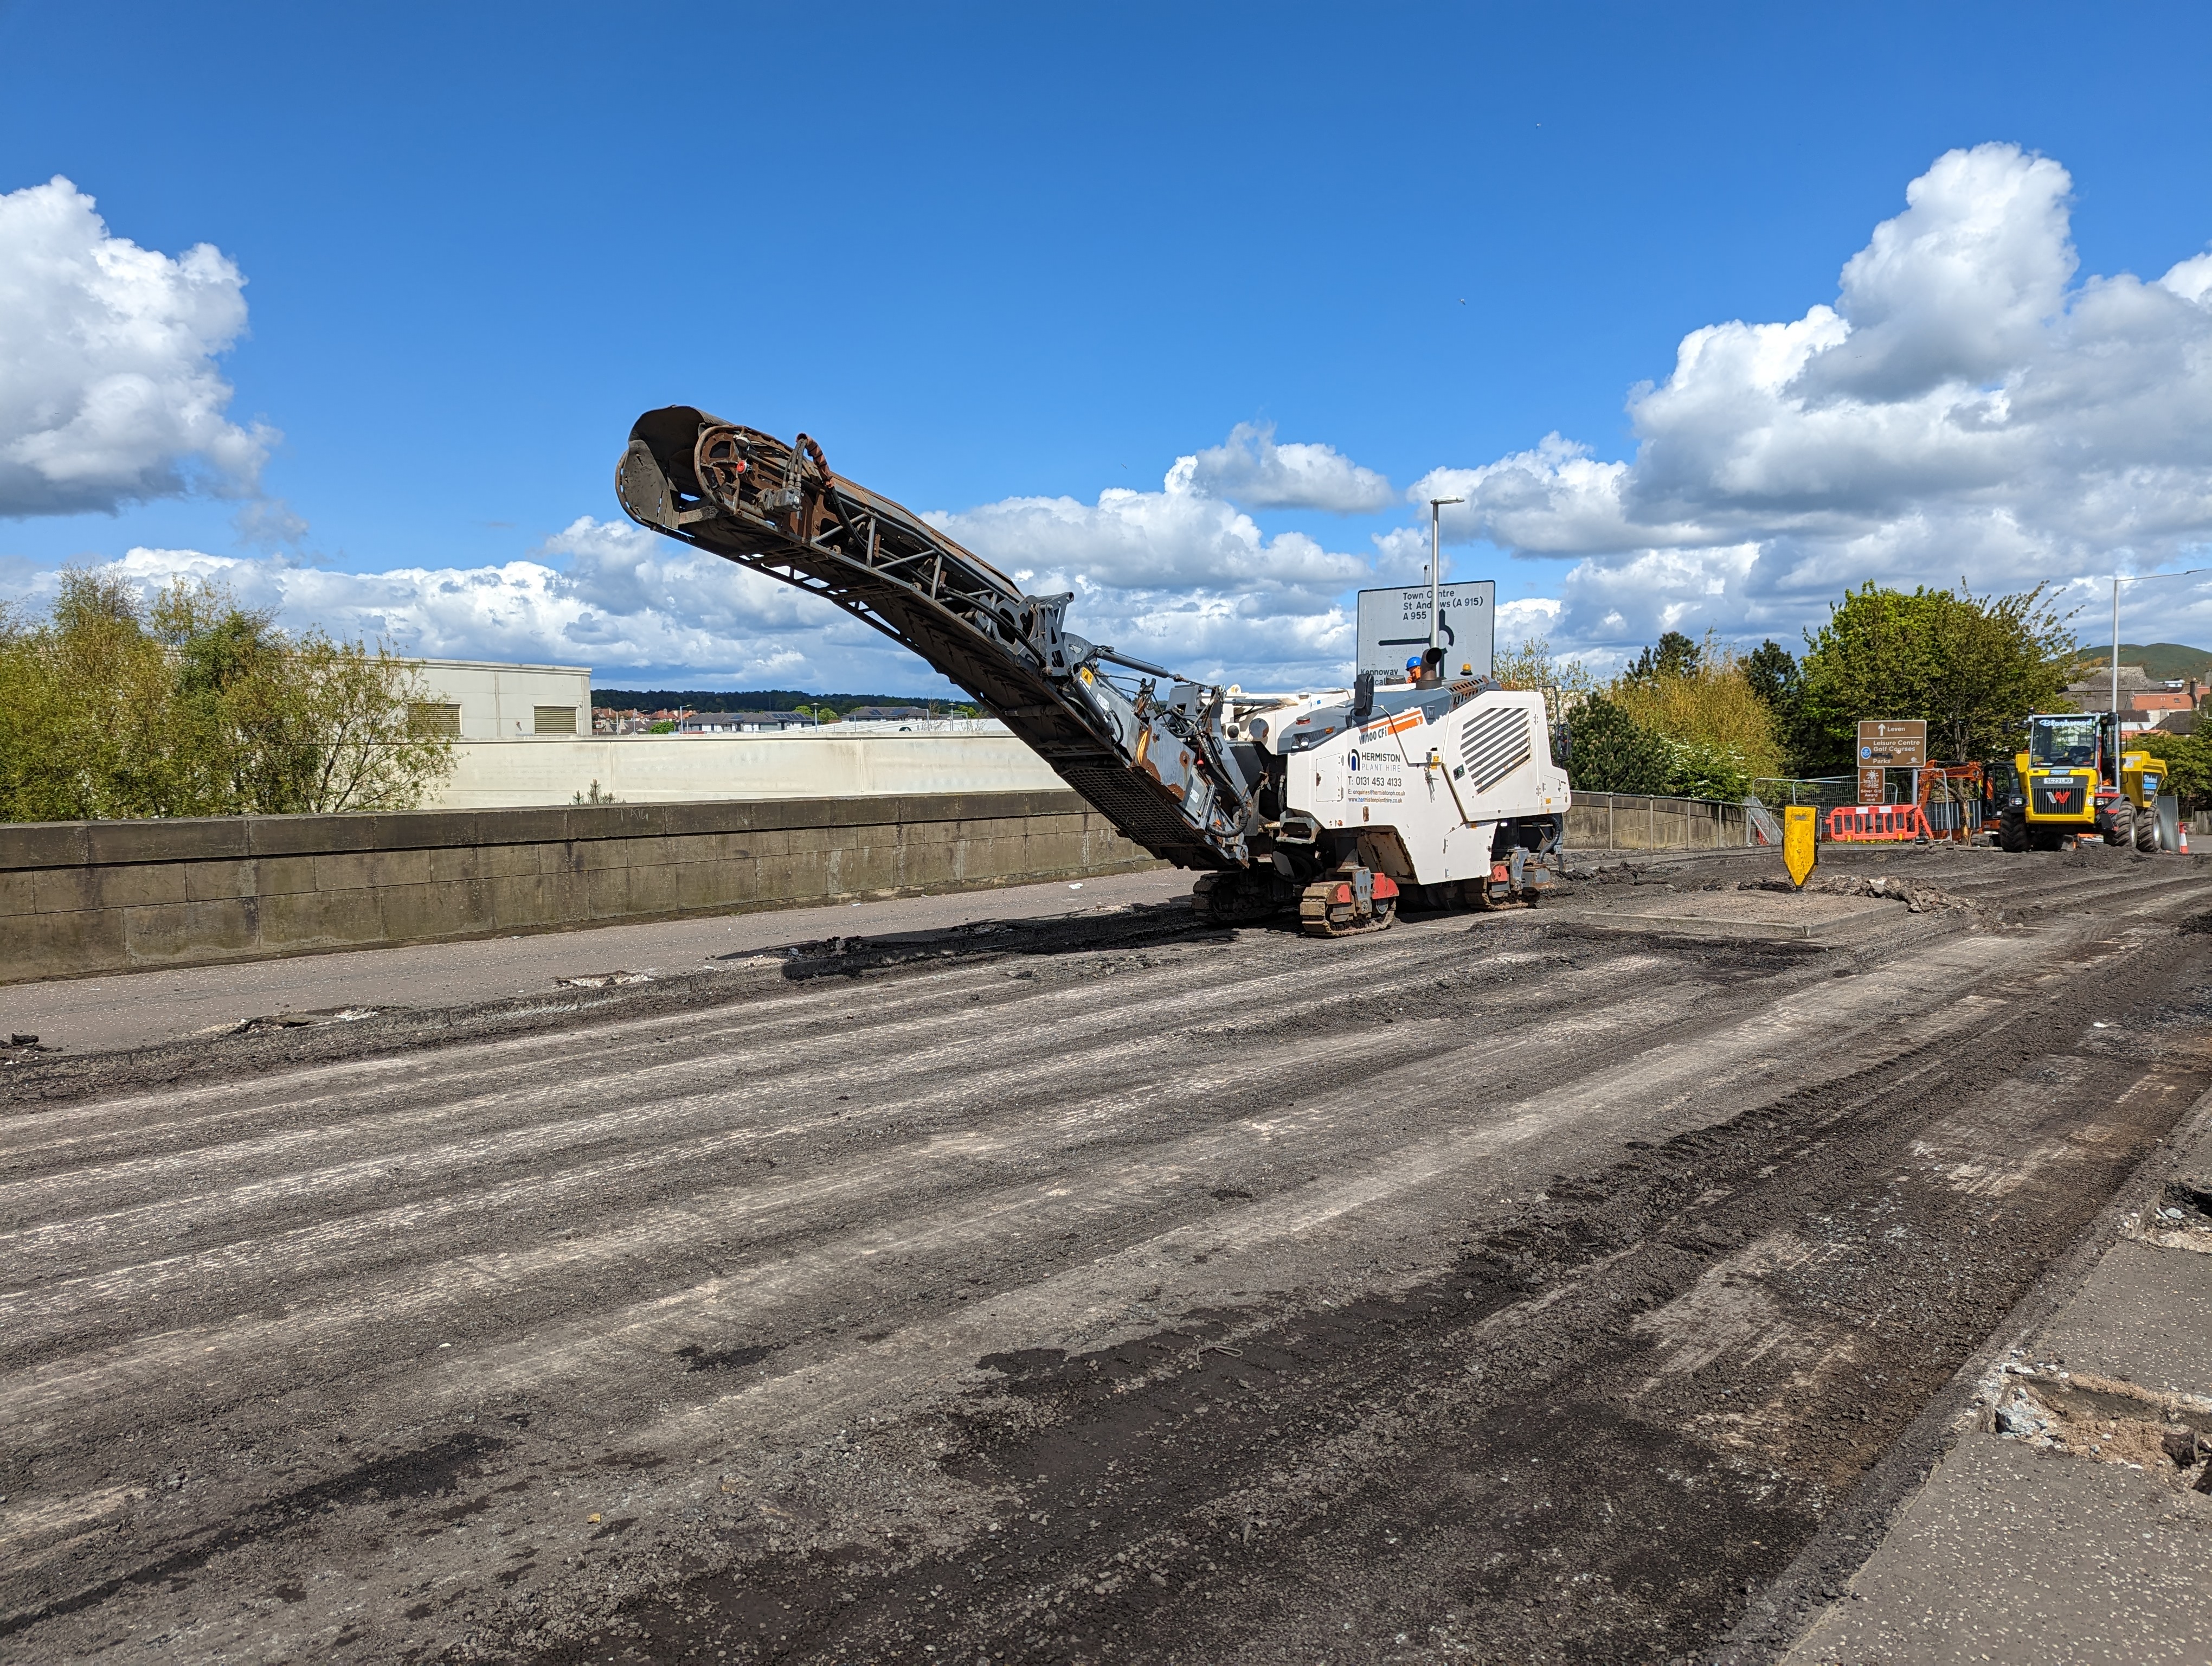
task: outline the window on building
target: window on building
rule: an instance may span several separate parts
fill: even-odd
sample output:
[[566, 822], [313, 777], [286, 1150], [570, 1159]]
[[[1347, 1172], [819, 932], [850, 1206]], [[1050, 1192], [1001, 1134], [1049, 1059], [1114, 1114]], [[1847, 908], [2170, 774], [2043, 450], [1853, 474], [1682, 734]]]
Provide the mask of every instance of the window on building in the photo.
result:
[[577, 733], [575, 708], [568, 706], [535, 706], [534, 710], [534, 732], [539, 735], [574, 735]]
[[410, 721], [420, 731], [456, 738], [460, 734], [461, 706], [458, 703], [432, 702], [410, 702]]

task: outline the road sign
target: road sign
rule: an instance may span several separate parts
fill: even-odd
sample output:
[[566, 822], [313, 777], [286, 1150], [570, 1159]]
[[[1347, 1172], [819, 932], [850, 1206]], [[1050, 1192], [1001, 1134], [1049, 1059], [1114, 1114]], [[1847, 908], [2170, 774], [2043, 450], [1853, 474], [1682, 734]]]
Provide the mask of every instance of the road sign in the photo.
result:
[[1786, 867], [1794, 886], [1801, 890], [1817, 860], [1817, 809], [1813, 806], [1790, 806], [1784, 808], [1784, 851]]
[[1871, 765], [1918, 768], [1926, 763], [1926, 721], [1868, 720], [1857, 725], [1857, 764], [1863, 769]]
[[1881, 804], [1886, 799], [1885, 769], [1881, 765], [1862, 766], [1857, 771], [1858, 783], [1856, 801], [1861, 804]]
[[[1407, 660], [1420, 655], [1428, 647], [1430, 592], [1426, 584], [1358, 592], [1357, 610], [1358, 670], [1387, 677], [1401, 676]], [[1438, 637], [1445, 655], [1443, 671], [1448, 679], [1463, 675], [1488, 676], [1492, 671], [1494, 650], [1495, 581], [1450, 583], [1441, 587], [1442, 628]]]

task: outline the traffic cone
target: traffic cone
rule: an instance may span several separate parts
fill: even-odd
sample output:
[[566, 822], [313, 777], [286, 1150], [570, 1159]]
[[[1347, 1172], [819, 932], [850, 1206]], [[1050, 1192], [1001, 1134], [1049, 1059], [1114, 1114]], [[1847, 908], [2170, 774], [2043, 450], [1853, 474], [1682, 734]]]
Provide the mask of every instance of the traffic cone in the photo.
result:
[[2185, 821], [2180, 825], [2179, 830], [2179, 853], [2186, 856], [2189, 853], [2188, 828]]

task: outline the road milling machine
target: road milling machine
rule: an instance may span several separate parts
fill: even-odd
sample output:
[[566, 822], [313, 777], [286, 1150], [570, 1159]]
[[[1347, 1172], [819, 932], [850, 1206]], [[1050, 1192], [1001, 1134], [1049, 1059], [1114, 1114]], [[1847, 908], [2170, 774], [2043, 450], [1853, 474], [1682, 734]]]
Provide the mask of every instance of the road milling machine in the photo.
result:
[[1432, 646], [1407, 679], [1380, 682], [1363, 672], [1352, 688], [1264, 696], [1182, 677], [1073, 634], [1063, 618], [1073, 594], [1034, 595], [903, 508], [831, 472], [819, 445], [804, 434], [790, 443], [679, 405], [641, 416], [617, 469], [617, 498], [637, 523], [823, 598], [909, 648], [1002, 721], [1125, 836], [1158, 857], [1199, 873], [1193, 907], [1215, 923], [1251, 923], [1293, 908], [1309, 934], [1334, 937], [1389, 926], [1401, 905], [1489, 909], [1531, 903], [1553, 880], [1570, 798], [1567, 780], [1554, 759], [1542, 699], [1469, 674], [1449, 678], [1441, 649]]
[[1998, 842], [2005, 851], [2056, 850], [2065, 838], [2101, 837], [2109, 844], [2154, 851], [2160, 848], [2157, 801], [2165, 774], [2162, 761], [2145, 751], [2123, 751], [2117, 716], [2111, 713], [2038, 714], [2027, 718], [2027, 745], [2014, 758], [2017, 782], [1999, 817]]

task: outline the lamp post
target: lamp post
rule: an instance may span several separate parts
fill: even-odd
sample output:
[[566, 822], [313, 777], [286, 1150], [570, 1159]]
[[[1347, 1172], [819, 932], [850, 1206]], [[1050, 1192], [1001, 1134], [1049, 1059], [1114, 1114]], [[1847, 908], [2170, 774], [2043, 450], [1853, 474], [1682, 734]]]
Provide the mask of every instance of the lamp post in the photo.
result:
[[1465, 502], [1462, 497], [1431, 499], [1432, 515], [1432, 557], [1431, 566], [1431, 588], [1429, 648], [1433, 652], [1440, 648], [1441, 507]]
[[2119, 654], [2120, 648], [2119, 587], [2122, 583], [2142, 581], [2148, 579], [2187, 576], [2206, 573], [2212, 569], [2185, 569], [2179, 573], [2126, 575], [2115, 572], [2112, 581], [2112, 630], [2110, 687], [2111, 690], [2110, 709], [2114, 718], [2114, 746], [2118, 747], [2120, 722], [2119, 709]]

